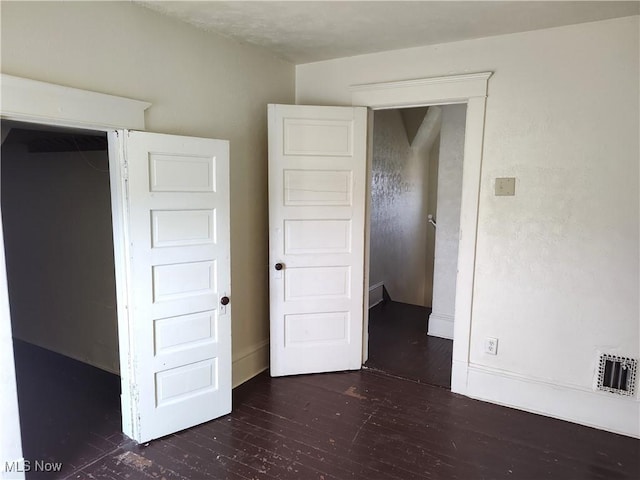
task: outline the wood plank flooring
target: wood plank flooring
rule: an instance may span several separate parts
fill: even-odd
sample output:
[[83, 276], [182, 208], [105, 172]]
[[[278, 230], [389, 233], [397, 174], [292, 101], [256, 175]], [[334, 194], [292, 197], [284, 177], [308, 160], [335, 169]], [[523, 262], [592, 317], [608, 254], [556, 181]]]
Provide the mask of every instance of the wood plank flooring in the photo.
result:
[[[443, 389], [370, 370], [272, 379], [263, 373], [234, 391], [234, 413], [222, 418], [140, 446], [120, 435], [115, 420], [119, 415], [117, 378], [57, 355], [20, 346], [16, 356], [27, 356], [29, 361], [17, 358], [25, 456], [34, 459], [49, 459], [65, 462], [65, 471], [57, 475], [30, 475], [26, 478], [120, 479], [288, 479], [361, 480], [462, 479], [597, 479], [608, 480], [640, 478], [640, 444], [637, 440], [465, 398]], [[36, 356], [47, 363], [38, 365]]]
[[127, 438], [121, 433], [120, 393], [120, 377], [88, 365], [20, 341], [14, 341], [14, 349], [23, 449], [25, 459], [63, 462], [59, 475], [31, 473], [27, 478], [60, 478], [114, 449]]
[[369, 310], [369, 360], [365, 363], [367, 367], [423, 383], [440, 386], [451, 389], [451, 370], [453, 341], [426, 335], [428, 318], [431, 311], [429, 308], [386, 300]]

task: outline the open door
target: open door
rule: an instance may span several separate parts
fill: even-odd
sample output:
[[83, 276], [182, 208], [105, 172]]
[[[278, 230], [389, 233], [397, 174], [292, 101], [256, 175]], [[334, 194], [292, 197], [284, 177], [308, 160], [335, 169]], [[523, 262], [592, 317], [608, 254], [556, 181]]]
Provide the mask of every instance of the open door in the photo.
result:
[[109, 134], [110, 157], [120, 160], [111, 170], [121, 366], [123, 426], [124, 433], [140, 443], [214, 419], [231, 411], [231, 350], [229, 204], [229, 148], [228, 141], [173, 136], [124, 130]]
[[364, 287], [367, 109], [360, 107], [321, 107], [282, 105], [269, 105], [269, 133], [270, 327], [271, 364], [270, 371], [272, 376], [359, 369], [362, 363], [362, 342]]

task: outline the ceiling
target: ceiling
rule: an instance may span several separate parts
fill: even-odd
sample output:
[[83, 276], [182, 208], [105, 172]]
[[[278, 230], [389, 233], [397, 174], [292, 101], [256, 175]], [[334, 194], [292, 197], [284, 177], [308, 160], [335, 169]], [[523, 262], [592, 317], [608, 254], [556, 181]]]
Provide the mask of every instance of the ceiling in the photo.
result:
[[298, 64], [376, 52], [519, 32], [640, 14], [640, 1], [617, 2], [611, 1], [473, 1], [146, 1], [136, 1], [136, 3], [195, 25], [250, 44], [260, 46], [293, 63]]

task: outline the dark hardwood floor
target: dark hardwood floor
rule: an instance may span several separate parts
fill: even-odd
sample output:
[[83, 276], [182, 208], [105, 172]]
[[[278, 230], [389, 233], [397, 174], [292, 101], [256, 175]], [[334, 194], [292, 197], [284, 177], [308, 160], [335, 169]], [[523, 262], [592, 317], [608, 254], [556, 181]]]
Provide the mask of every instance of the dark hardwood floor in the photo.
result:
[[16, 340], [14, 346], [23, 450], [23, 457], [32, 461], [62, 462], [62, 471], [57, 475], [32, 472], [27, 478], [61, 478], [111, 451], [127, 439], [121, 432], [120, 397], [120, 377], [47, 350]]
[[640, 478], [639, 440], [461, 397], [444, 389], [371, 370], [302, 376], [271, 379], [265, 372], [235, 390], [233, 414], [140, 446], [119, 434], [119, 393], [117, 377], [41, 349], [17, 343], [16, 351], [25, 458], [48, 459], [65, 463], [62, 474], [30, 475], [26, 478], [121, 479], [288, 479], [361, 480], [392, 479], [517, 479], [608, 480]]
[[387, 300], [369, 309], [369, 358], [365, 365], [370, 368], [420, 382], [447, 388], [451, 388], [452, 340], [426, 336], [426, 325], [431, 309], [420, 306], [412, 305]]

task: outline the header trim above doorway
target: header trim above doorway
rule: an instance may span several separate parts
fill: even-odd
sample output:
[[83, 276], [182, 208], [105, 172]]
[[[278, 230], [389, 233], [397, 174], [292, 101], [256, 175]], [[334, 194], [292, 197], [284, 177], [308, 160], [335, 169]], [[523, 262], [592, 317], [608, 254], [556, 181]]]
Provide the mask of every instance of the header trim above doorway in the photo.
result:
[[379, 83], [354, 85], [350, 87], [352, 94], [352, 105], [365, 106], [375, 109], [383, 109], [442, 104], [467, 103], [470, 98], [487, 97], [488, 81], [493, 72], [481, 72], [477, 73], [438, 77]]
[[145, 130], [144, 111], [152, 105], [147, 102], [89, 91], [3, 74], [0, 74], [1, 96], [0, 111], [4, 119], [40, 124], [87, 128], [102, 131], [109, 129], [130, 129]]

